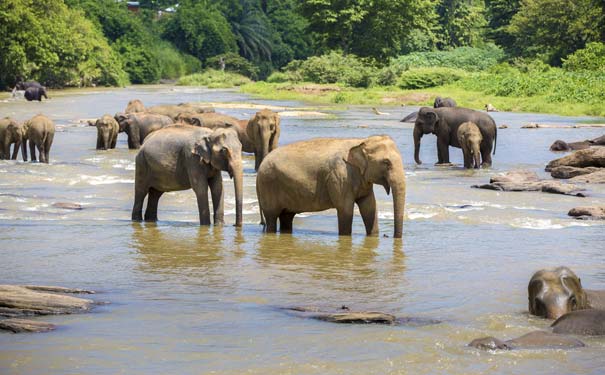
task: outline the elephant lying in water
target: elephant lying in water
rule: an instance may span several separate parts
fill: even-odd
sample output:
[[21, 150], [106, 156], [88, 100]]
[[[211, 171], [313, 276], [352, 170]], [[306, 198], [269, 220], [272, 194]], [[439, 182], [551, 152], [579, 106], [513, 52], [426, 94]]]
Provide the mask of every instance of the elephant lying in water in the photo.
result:
[[382, 185], [388, 194], [393, 188], [394, 236], [399, 239], [402, 235], [403, 220], [405, 201], [405, 178], [402, 159], [395, 143], [389, 136], [373, 136], [365, 139], [348, 139], [318, 138], [295, 143], [278, 148], [267, 155], [258, 170], [256, 185], [261, 213], [261, 220], [265, 219], [267, 232], [276, 232], [278, 218], [281, 232], [291, 232], [293, 218], [297, 213], [322, 211], [331, 208], [336, 208], [338, 217], [338, 231], [340, 235], [351, 235], [354, 205], [357, 204], [365, 226], [367, 235], [378, 235], [378, 227], [376, 203], [372, 184]]
[[214, 130], [186, 125], [173, 125], [154, 132], [143, 145], [136, 157], [135, 186], [135, 196], [131, 220], [138, 221], [143, 220], [142, 211], [144, 198], [149, 196], [145, 216], [145, 221], [156, 221], [158, 202], [161, 196], [165, 192], [193, 189], [197, 197], [200, 225], [210, 225], [208, 188], [211, 192], [215, 224], [222, 224], [224, 220], [222, 171], [227, 171], [234, 181], [236, 204], [236, 226], [242, 226], [242, 209], [243, 175], [241, 153], [241, 145], [234, 131], [230, 129], [218, 129]]
[[537, 271], [530, 280], [528, 287], [529, 313], [534, 315], [555, 320], [551, 327], [553, 332], [536, 331], [512, 340], [504, 341], [491, 337], [473, 340], [468, 346], [484, 349], [506, 349], [530, 347], [562, 347], [571, 348], [585, 345], [580, 341], [564, 335], [605, 335], [605, 291], [584, 290], [579, 279], [568, 267], [558, 267], [558, 268]]

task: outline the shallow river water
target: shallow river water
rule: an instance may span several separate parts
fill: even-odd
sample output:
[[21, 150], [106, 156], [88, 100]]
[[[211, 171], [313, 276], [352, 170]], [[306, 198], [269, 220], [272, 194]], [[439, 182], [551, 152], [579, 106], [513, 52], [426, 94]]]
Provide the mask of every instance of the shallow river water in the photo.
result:
[[[192, 190], [165, 194], [160, 201], [158, 224], [131, 223], [135, 151], [128, 151], [125, 134], [120, 134], [116, 150], [95, 151], [96, 129], [78, 124], [76, 120], [122, 111], [129, 99], [139, 98], [147, 105], [189, 101], [254, 103], [301, 107], [303, 103], [260, 101], [234, 91], [201, 90], [160, 86], [67, 93], [41, 103], [23, 101], [0, 103], [0, 115], [24, 120], [39, 112], [49, 115], [58, 126], [48, 165], [0, 160], [0, 283], [72, 286], [100, 291], [93, 299], [111, 302], [95, 309], [93, 313], [44, 318], [60, 327], [47, 334], [0, 334], [0, 374], [485, 374], [602, 374], [605, 367], [605, 339], [585, 338], [586, 348], [571, 350], [478, 351], [465, 346], [474, 338], [491, 335], [506, 339], [549, 326], [547, 321], [527, 315], [527, 283], [534, 270], [566, 264], [577, 272], [586, 288], [605, 289], [605, 227], [602, 223], [572, 220], [565, 215], [571, 207], [605, 202], [605, 187], [590, 186], [588, 198], [532, 193], [506, 193], [469, 188], [474, 184], [487, 182], [492, 174], [516, 168], [528, 168], [546, 177], [542, 167], [557, 155], [547, 150], [554, 139], [581, 140], [602, 135], [603, 129], [519, 129], [526, 122], [573, 123], [582, 119], [544, 115], [493, 113], [496, 122], [510, 127], [499, 131], [493, 169], [476, 171], [463, 171], [461, 150], [449, 149], [456, 168], [436, 168], [435, 136], [423, 137], [422, 166], [413, 164], [412, 125], [397, 122], [414, 108], [379, 108], [389, 116], [375, 116], [368, 106], [326, 111], [332, 115], [329, 119], [283, 117], [280, 145], [313, 137], [365, 137], [375, 133], [393, 136], [404, 158], [407, 181], [406, 217], [403, 241], [392, 239], [392, 198], [376, 185], [381, 237], [367, 238], [359, 215], [355, 217], [352, 237], [338, 237], [335, 211], [297, 215], [293, 234], [263, 234], [259, 223], [252, 156], [245, 157], [244, 228], [235, 230], [233, 186], [225, 174], [225, 227], [199, 227], [195, 197]], [[377, 310], [403, 316], [438, 319], [440, 324], [419, 327], [333, 324], [287, 315], [279, 307], [295, 305], [335, 308], [345, 304], [355, 310]], [[54, 202], [82, 203], [82, 211], [67, 211], [51, 207]], [[245, 119], [254, 110], [225, 108], [216, 109]]]

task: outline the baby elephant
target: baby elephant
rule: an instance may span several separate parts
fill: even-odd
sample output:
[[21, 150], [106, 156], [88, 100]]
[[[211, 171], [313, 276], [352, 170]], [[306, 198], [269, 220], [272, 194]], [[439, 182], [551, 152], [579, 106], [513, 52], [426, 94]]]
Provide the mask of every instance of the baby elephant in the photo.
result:
[[55, 125], [49, 118], [43, 115], [37, 115], [25, 123], [27, 130], [27, 138], [29, 141], [30, 152], [32, 161], [36, 161], [35, 147], [37, 147], [40, 157], [40, 162], [49, 163], [49, 154], [52, 144], [55, 132]]
[[96, 150], [103, 150], [114, 149], [116, 146], [117, 138], [119, 130], [119, 125], [115, 119], [110, 115], [106, 114], [97, 120], [94, 125], [96, 126], [97, 130], [97, 137]]
[[465, 122], [458, 127], [457, 136], [458, 140], [463, 152], [464, 160], [464, 167], [468, 169], [473, 168], [480, 168], [481, 163], [480, 156], [481, 158], [480, 146], [483, 139], [480, 129], [474, 122]]

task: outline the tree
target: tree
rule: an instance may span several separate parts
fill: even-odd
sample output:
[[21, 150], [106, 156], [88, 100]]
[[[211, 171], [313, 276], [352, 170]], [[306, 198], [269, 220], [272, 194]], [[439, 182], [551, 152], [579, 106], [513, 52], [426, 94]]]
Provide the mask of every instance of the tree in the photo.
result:
[[562, 58], [577, 50], [585, 47], [587, 43], [600, 40], [601, 35], [605, 30], [599, 29], [599, 25], [603, 25], [605, 15], [599, 0], [522, 0], [520, 9], [513, 17], [507, 31], [513, 36], [517, 49], [515, 54], [525, 57], [538, 57], [553, 65], [561, 65]]
[[485, 0], [488, 22], [487, 36], [507, 51], [511, 51], [514, 47], [514, 39], [510, 34], [507, 29], [514, 15], [518, 12], [520, 5], [520, 0]]
[[483, 1], [471, 0], [441, 0], [437, 6], [437, 13], [439, 18], [440, 30], [440, 41], [438, 44], [442, 50], [449, 47], [472, 46], [479, 46], [483, 41], [483, 30], [487, 23], [485, 16], [485, 9]]

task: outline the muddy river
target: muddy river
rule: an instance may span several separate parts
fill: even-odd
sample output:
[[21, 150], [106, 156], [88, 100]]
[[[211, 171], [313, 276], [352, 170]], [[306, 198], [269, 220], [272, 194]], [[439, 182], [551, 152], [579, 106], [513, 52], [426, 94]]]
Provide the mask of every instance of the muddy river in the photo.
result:
[[[510, 127], [499, 131], [493, 169], [474, 171], [461, 169], [462, 153], [457, 149], [449, 149], [455, 168], [436, 168], [435, 136], [424, 136], [419, 168], [413, 162], [412, 125], [397, 122], [414, 108], [380, 107], [385, 116], [377, 116], [367, 107], [313, 109], [331, 114], [329, 118], [283, 117], [280, 145], [314, 137], [365, 137], [375, 133], [393, 136], [404, 157], [407, 181], [407, 202], [403, 241], [392, 239], [392, 203], [382, 187], [376, 185], [381, 237], [366, 239], [361, 217], [355, 217], [352, 237], [338, 237], [335, 211], [298, 215], [294, 221], [294, 234], [263, 235], [259, 222], [253, 156], [245, 156], [244, 225], [241, 230], [234, 229], [234, 198], [232, 185], [225, 174], [225, 227], [199, 227], [195, 197], [192, 190], [165, 194], [160, 201], [158, 224], [131, 223], [135, 152], [127, 149], [126, 135], [120, 134], [116, 150], [95, 151], [96, 130], [76, 121], [122, 111], [129, 99], [139, 98], [147, 105], [190, 101], [258, 103], [300, 108], [304, 103], [255, 100], [236, 91], [175, 88], [160, 86], [66, 93], [41, 103], [20, 101], [0, 102], [0, 115], [24, 120], [39, 112], [49, 115], [58, 126], [48, 165], [8, 161], [0, 161], [0, 283], [56, 285], [97, 290], [96, 300], [112, 302], [90, 313], [45, 318], [60, 328], [47, 334], [0, 334], [0, 374], [383, 374], [601, 374], [605, 366], [605, 339], [586, 338], [587, 348], [569, 350], [529, 350], [492, 353], [465, 347], [475, 337], [491, 335], [506, 339], [549, 326], [547, 321], [527, 315], [527, 282], [536, 269], [565, 265], [576, 271], [586, 288], [605, 289], [605, 225], [597, 222], [572, 220], [565, 215], [571, 207], [605, 202], [605, 187], [591, 186], [587, 198], [527, 192], [507, 193], [469, 188], [474, 184], [487, 182], [492, 174], [516, 168], [528, 168], [546, 177], [543, 166], [557, 156], [547, 149], [555, 139], [580, 140], [601, 136], [604, 129], [519, 129], [526, 122], [573, 123], [583, 119], [531, 114], [493, 113], [496, 122]], [[305, 319], [285, 313], [279, 307], [296, 305], [335, 308], [344, 304], [356, 310], [377, 310], [401, 316], [438, 319], [440, 324], [421, 326], [340, 325]], [[85, 207], [80, 212], [52, 208], [54, 202], [75, 202]], [[249, 117], [254, 110], [216, 107], [219, 111], [242, 118]]]

